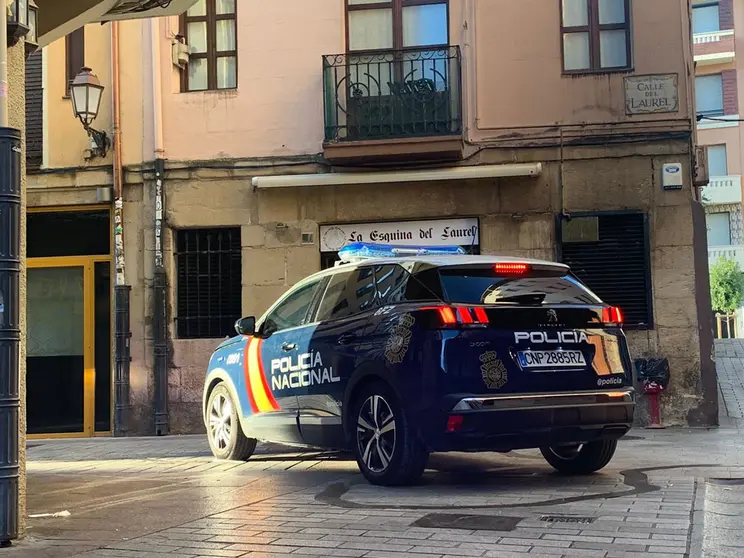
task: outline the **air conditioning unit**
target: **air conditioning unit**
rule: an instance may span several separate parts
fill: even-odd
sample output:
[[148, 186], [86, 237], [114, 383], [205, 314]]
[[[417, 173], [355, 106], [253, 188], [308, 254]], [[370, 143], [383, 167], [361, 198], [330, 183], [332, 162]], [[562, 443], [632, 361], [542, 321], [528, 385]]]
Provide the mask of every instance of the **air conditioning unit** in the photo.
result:
[[181, 69], [185, 69], [189, 62], [189, 48], [187, 44], [178, 39], [174, 39], [172, 43], [172, 60], [173, 64]]
[[709, 184], [709, 173], [707, 151], [706, 147], [702, 146], [695, 147], [694, 170], [694, 174], [693, 183], [695, 187], [702, 187]]

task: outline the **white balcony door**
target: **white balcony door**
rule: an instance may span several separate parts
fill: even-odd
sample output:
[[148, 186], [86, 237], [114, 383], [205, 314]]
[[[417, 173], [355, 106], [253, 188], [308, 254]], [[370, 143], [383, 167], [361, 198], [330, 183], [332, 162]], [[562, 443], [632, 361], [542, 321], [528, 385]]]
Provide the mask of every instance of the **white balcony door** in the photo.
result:
[[693, 7], [693, 33], [711, 33], [720, 30], [719, 7], [718, 3], [697, 7]]
[[721, 145], [707, 146], [709, 174], [712, 177], [722, 177], [728, 175], [727, 164], [727, 157], [726, 144]]
[[707, 233], [708, 246], [724, 246], [731, 245], [730, 222], [730, 216], [729, 212], [721, 212], [719, 213], [710, 213], [706, 215]]

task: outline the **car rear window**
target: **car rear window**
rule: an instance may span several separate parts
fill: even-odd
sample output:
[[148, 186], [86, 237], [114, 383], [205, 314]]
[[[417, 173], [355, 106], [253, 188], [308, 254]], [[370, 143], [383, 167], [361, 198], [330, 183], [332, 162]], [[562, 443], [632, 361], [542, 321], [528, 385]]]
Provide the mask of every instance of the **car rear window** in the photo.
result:
[[440, 268], [439, 273], [446, 301], [454, 303], [477, 304], [516, 304], [533, 305], [537, 304], [556, 305], [575, 305], [600, 304], [601, 300], [575, 278], [570, 276], [543, 272], [533, 272], [527, 275], [503, 277], [498, 275], [491, 269], [454, 269]]

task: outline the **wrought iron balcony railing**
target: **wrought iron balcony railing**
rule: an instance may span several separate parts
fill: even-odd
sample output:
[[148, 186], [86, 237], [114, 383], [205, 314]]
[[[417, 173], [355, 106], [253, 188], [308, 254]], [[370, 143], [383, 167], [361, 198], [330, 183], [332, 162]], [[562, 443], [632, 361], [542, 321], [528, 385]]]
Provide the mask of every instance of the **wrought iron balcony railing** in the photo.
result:
[[458, 135], [462, 133], [461, 58], [459, 46], [452, 46], [369, 53], [328, 55], [323, 57], [325, 136], [326, 142], [335, 142], [416, 137]]

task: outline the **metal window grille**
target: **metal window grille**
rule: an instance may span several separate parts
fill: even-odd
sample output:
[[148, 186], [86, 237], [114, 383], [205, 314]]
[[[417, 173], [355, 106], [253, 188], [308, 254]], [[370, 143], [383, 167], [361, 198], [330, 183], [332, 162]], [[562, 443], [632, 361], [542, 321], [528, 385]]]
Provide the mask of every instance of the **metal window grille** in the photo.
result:
[[570, 266], [575, 275], [580, 279], [606, 303], [620, 307], [624, 315], [626, 326], [630, 329], [645, 329], [653, 327], [653, 316], [651, 299], [650, 252], [647, 215], [629, 212], [574, 216], [570, 221], [563, 221], [559, 231], [561, 242], [562, 261]]
[[240, 228], [212, 228], [208, 229], [183, 229], [176, 232], [177, 301], [176, 324], [178, 338], [218, 338], [234, 334], [234, 322], [241, 317], [242, 295], [242, 273]]

